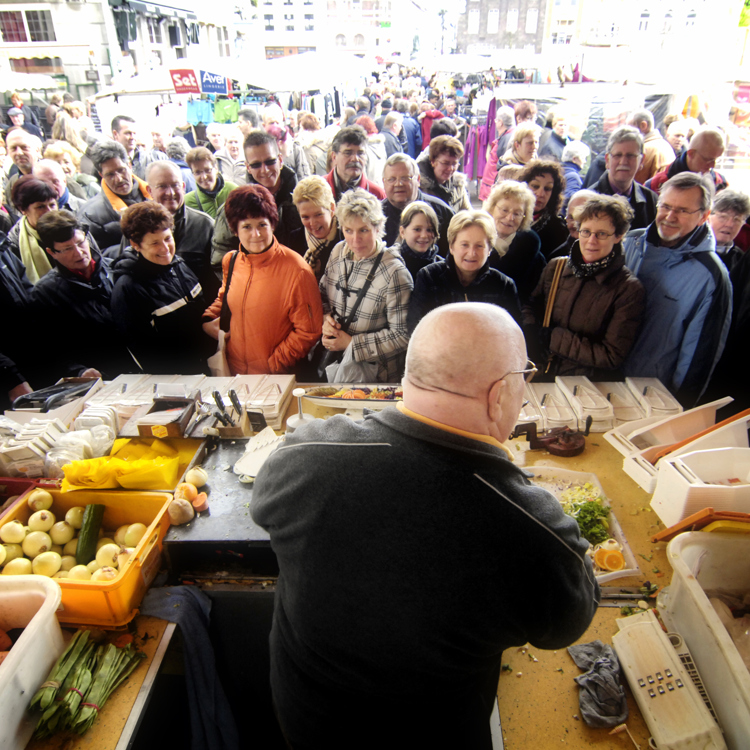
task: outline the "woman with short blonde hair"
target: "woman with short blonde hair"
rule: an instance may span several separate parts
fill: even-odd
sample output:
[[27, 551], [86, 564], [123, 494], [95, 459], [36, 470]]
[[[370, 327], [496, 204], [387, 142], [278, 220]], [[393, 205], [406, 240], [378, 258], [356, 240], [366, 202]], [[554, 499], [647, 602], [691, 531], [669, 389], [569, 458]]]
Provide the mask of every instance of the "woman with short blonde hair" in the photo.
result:
[[343, 239], [335, 213], [336, 207], [331, 189], [326, 180], [314, 174], [298, 182], [293, 191], [293, 201], [297, 209], [304, 228], [308, 248], [303, 259], [310, 265], [318, 281], [322, 276], [334, 247]]

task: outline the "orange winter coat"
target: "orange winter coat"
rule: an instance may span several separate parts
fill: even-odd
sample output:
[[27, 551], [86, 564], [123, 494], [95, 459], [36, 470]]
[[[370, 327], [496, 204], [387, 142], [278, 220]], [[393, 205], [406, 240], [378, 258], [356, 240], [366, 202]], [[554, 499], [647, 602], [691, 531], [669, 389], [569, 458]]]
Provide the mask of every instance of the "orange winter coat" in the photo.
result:
[[[231, 320], [226, 346], [227, 361], [232, 374], [290, 373], [297, 362], [305, 356], [321, 336], [323, 315], [321, 299], [314, 273], [300, 255], [282, 245], [274, 238], [273, 244], [264, 253], [252, 254], [240, 249], [231, 280], [228, 298]], [[220, 317], [229, 265], [233, 252], [223, 257], [223, 282], [217, 298], [204, 314], [204, 319], [213, 320]]]

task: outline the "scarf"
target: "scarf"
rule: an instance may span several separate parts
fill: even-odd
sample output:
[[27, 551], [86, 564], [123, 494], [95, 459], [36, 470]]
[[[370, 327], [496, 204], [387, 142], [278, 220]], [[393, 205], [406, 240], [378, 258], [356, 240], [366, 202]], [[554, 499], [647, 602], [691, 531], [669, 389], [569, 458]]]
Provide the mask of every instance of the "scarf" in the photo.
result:
[[499, 257], [503, 257], [507, 252], [512, 242], [516, 236], [516, 231], [513, 234], [506, 238], [502, 238], [498, 235], [493, 245]]
[[206, 195], [213, 200], [215, 200], [219, 192], [223, 189], [225, 182], [222, 174], [218, 171], [216, 182], [213, 190], [209, 191], [197, 186], [198, 190]]
[[340, 179], [336, 170], [334, 169], [334, 181], [336, 192], [338, 193], [339, 199], [344, 193], [359, 187], [363, 177], [361, 176], [349, 182], [344, 182]]
[[25, 215], [21, 220], [19, 231], [19, 248], [22, 261], [26, 269], [26, 274], [31, 283], [35, 284], [52, 269], [48, 256], [40, 244], [38, 232], [29, 225]]
[[304, 256], [304, 261], [310, 265], [317, 278], [319, 278], [324, 270], [320, 268], [320, 256], [324, 248], [336, 237], [338, 230], [337, 218], [333, 215], [329, 233], [324, 239], [320, 240], [314, 237], [305, 228], [305, 234], [307, 242], [308, 248]]
[[584, 261], [579, 245], [576, 242], [567, 260], [567, 264], [577, 278], [591, 278], [601, 271], [609, 267], [618, 255], [618, 250], [617, 246], [606, 256], [598, 260], [588, 263]]
[[[123, 212], [129, 205], [119, 195], [114, 193], [108, 186], [105, 181], [101, 181], [102, 191], [112, 207], [118, 214]], [[142, 180], [133, 173], [132, 178], [137, 184], [144, 200], [149, 200], [150, 196], [147, 183]]]

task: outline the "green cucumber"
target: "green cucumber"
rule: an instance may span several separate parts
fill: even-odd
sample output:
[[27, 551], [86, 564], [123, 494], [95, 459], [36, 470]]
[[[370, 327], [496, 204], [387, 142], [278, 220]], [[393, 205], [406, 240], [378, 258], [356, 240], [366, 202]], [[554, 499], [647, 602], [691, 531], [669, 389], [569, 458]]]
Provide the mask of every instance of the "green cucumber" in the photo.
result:
[[96, 549], [99, 538], [99, 534], [105, 510], [105, 506], [100, 504], [90, 504], [85, 507], [76, 550], [76, 563], [79, 565], [86, 565], [94, 559], [96, 554]]

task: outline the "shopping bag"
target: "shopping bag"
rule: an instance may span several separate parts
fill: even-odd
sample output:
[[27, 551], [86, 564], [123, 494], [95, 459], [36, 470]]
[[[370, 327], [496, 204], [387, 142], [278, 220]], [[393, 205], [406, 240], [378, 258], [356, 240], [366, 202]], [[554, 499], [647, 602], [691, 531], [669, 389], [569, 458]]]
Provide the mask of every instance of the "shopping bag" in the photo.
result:
[[376, 363], [370, 362], [358, 362], [353, 359], [353, 346], [351, 342], [344, 351], [341, 361], [330, 364], [326, 369], [326, 375], [329, 383], [372, 383], [376, 381], [378, 367]]

